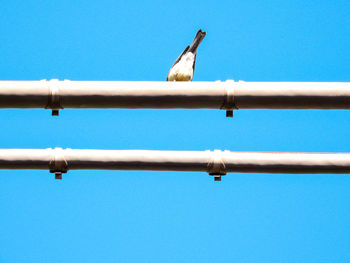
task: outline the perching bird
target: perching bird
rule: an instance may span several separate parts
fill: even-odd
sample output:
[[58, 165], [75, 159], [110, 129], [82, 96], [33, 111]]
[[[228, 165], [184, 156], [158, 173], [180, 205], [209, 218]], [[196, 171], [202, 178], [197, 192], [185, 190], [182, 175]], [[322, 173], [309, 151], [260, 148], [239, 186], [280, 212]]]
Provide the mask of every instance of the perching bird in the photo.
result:
[[186, 47], [186, 48], [182, 53], [176, 60], [174, 64], [170, 70], [167, 77], [167, 81], [192, 81], [195, 67], [196, 55], [199, 44], [201, 43], [204, 38], [206, 34], [206, 32], [204, 32], [200, 29], [197, 33], [191, 45]]

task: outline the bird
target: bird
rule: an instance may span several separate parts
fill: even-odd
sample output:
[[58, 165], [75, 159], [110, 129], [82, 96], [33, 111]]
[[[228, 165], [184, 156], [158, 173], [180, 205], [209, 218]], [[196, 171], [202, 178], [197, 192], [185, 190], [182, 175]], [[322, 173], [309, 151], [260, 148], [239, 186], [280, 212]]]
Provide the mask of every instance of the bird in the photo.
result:
[[191, 45], [186, 47], [182, 54], [178, 57], [173, 65], [170, 70], [167, 77], [167, 81], [192, 81], [195, 67], [196, 56], [197, 50], [200, 44], [206, 35], [206, 32], [205, 32], [200, 29], [199, 29]]

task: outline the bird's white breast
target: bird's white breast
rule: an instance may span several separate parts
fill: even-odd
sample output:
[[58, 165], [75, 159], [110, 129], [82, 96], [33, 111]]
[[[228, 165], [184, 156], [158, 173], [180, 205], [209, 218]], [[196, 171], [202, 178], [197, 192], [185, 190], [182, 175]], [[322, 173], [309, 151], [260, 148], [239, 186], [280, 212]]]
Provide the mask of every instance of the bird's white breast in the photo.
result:
[[190, 81], [191, 79], [192, 81], [193, 73], [193, 67], [194, 59], [195, 57], [193, 53], [189, 52], [182, 56], [179, 62], [173, 66], [173, 67], [170, 71], [169, 75], [172, 76], [176, 76], [181, 75], [181, 78], [186, 78], [187, 75]]

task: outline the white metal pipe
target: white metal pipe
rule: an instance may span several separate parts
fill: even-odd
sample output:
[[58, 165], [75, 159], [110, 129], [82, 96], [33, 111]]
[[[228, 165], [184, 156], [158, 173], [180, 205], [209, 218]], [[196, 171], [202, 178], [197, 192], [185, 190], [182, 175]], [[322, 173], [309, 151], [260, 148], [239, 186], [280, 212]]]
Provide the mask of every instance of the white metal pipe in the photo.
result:
[[53, 172], [65, 172], [69, 170], [81, 170], [85, 169], [98, 170], [143, 170], [166, 171], [197, 171], [207, 172], [214, 175], [223, 175], [229, 172], [258, 173], [285, 173], [295, 174], [302, 173], [306, 174], [327, 173], [334, 173], [345, 174], [350, 173], [350, 153], [289, 153], [267, 152], [239, 152], [221, 151], [217, 150], [213, 151], [162, 151], [140, 150], [97, 150], [65, 149], [56, 148], [54, 149], [0, 149], [0, 169], [49, 169]]
[[219, 81], [213, 82], [171, 82], [149, 81], [73, 81], [43, 80], [41, 81], [0, 81], [0, 108], [46, 108], [50, 109], [71, 108], [182, 108], [193, 109], [197, 108], [218, 109], [322, 109], [350, 109], [350, 82], [259, 82], [229, 81], [223, 82]]

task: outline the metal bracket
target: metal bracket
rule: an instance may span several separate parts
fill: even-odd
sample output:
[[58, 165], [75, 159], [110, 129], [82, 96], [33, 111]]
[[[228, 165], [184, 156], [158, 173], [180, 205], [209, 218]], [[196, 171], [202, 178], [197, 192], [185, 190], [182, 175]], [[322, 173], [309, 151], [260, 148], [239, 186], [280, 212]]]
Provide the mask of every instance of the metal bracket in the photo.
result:
[[41, 80], [45, 82], [49, 89], [48, 103], [45, 109], [52, 109], [52, 116], [59, 116], [59, 109], [63, 109], [63, 106], [62, 108], [61, 103], [59, 93], [59, 85], [60, 81], [57, 79], [53, 79], [49, 80]]
[[218, 150], [214, 150], [211, 154], [212, 156], [209, 162], [207, 168], [207, 173], [208, 171], [209, 175], [214, 176], [214, 181], [221, 181], [221, 176], [227, 175], [226, 174], [226, 166], [222, 157], [222, 151]]
[[235, 104], [234, 97], [234, 86], [237, 84], [233, 81], [235, 80], [228, 80], [224, 83], [225, 87], [225, 96], [223, 106], [222, 104], [221, 109], [226, 109], [226, 117], [228, 117], [232, 118], [233, 116], [233, 110], [236, 109], [238, 110], [238, 108]]
[[67, 173], [68, 169], [68, 163], [65, 158], [63, 153], [63, 149], [61, 148], [55, 148], [51, 150], [53, 151], [53, 153], [51, 159], [49, 163], [49, 167], [50, 173], [54, 173], [55, 175], [55, 179], [57, 179], [61, 180], [62, 178], [62, 173]]

